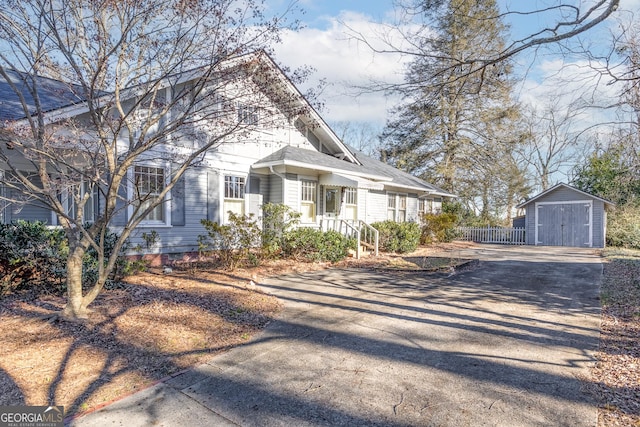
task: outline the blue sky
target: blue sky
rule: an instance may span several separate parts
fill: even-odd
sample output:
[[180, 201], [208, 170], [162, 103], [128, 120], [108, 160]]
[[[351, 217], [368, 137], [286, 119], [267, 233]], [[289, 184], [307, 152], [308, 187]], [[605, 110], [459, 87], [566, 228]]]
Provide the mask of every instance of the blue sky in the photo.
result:
[[[401, 81], [406, 60], [398, 56], [388, 55], [375, 55], [367, 48], [349, 38], [346, 34], [344, 23], [371, 37], [393, 19], [393, 0], [300, 0], [299, 5], [307, 11], [301, 18], [306, 27], [301, 31], [284, 35], [283, 45], [276, 47], [276, 59], [285, 65], [292, 67], [307, 65], [314, 67], [317, 71], [308, 84], [312, 85], [319, 79], [324, 79], [331, 84], [323, 94], [326, 107], [320, 114], [331, 124], [339, 121], [366, 122], [380, 128], [385, 124], [388, 109], [399, 101], [386, 98], [381, 94], [364, 94], [354, 97], [352, 85], [366, 83], [371, 77], [388, 81]], [[521, 71], [527, 70], [527, 75], [523, 73], [517, 95], [525, 102], [539, 105], [542, 99], [564, 88], [566, 103], [585, 87], [589, 87], [595, 79], [578, 59], [557, 57], [542, 51], [534, 57], [533, 51], [517, 57]], [[535, 18], [516, 18], [511, 22], [513, 35], [517, 37], [529, 33], [543, 18]], [[502, 8], [518, 9], [549, 5], [554, 0], [498, 0]], [[622, 9], [640, 11], [640, 0], [622, 0]], [[603, 33], [587, 33], [586, 41], [602, 40]], [[288, 4], [289, 0], [271, 0], [270, 4], [275, 7]], [[613, 93], [612, 88], [608, 87], [609, 94]], [[610, 25], [616, 27], [613, 20]], [[606, 34], [607, 28], [601, 29]], [[560, 77], [565, 81], [559, 82]]]

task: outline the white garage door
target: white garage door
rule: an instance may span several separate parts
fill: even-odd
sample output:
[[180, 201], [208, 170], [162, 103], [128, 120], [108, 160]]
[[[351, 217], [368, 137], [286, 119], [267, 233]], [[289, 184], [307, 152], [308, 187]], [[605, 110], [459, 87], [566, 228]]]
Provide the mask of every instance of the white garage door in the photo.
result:
[[537, 245], [580, 247], [589, 247], [592, 245], [591, 236], [591, 203], [579, 202], [581, 203], [567, 203], [537, 204]]

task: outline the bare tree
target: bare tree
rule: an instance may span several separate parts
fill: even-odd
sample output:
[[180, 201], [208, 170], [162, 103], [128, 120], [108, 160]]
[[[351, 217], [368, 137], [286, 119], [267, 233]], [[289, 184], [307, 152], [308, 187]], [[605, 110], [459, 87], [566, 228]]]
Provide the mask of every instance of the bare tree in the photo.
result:
[[475, 75], [482, 75], [521, 53], [547, 46], [556, 46], [573, 40], [596, 27], [613, 15], [620, 5], [620, 0], [573, 1], [565, 0], [556, 0], [547, 2], [541, 7], [533, 7], [527, 2], [510, 3], [508, 8], [497, 11], [492, 15], [480, 18], [486, 23], [477, 22], [477, 25], [487, 25], [487, 21], [503, 22], [510, 17], [527, 17], [530, 22], [542, 22], [541, 26], [530, 33], [518, 38], [513, 38], [499, 50], [479, 49], [464, 56], [442, 52], [438, 47], [437, 33], [432, 30], [438, 27], [438, 22], [448, 9], [459, 15], [457, 19], [462, 20], [466, 18], [466, 8], [449, 0], [399, 0], [395, 1], [397, 22], [387, 26], [386, 31], [373, 38], [347, 26], [350, 37], [365, 45], [375, 53], [399, 54], [432, 60], [441, 66], [432, 69], [425, 77], [425, 82], [419, 82], [419, 86], [415, 86], [416, 82], [390, 83], [377, 81], [362, 89], [385, 91], [401, 89], [407, 91], [422, 89], [427, 85], [432, 91], [439, 91], [456, 81], [439, 77], [454, 74], [460, 79]]
[[379, 156], [379, 136], [382, 129], [377, 129], [371, 123], [363, 122], [353, 122], [343, 121], [334, 123], [332, 127], [340, 139], [345, 143], [357, 150], [362, 152], [368, 156], [376, 158]]
[[533, 176], [535, 185], [543, 191], [556, 183], [551, 180], [559, 173], [567, 173], [578, 159], [578, 147], [582, 133], [577, 128], [577, 121], [584, 110], [573, 106], [564, 107], [559, 105], [557, 97], [550, 97], [544, 108], [540, 111], [532, 108], [526, 116], [527, 125], [529, 134], [528, 143], [522, 146], [519, 151], [520, 155], [527, 165]]
[[[276, 41], [283, 26], [296, 27], [296, 22], [287, 23], [285, 15], [267, 18], [260, 1], [208, 0], [101, 0], [4, 0], [0, 2], [0, 74], [15, 93], [18, 115], [7, 120], [0, 128], [0, 162], [10, 171], [3, 183], [10, 189], [4, 200], [15, 203], [35, 200], [53, 211], [68, 240], [67, 277], [67, 303], [61, 316], [68, 319], [87, 318], [89, 305], [97, 297], [116, 264], [117, 255], [134, 229], [164, 202], [187, 169], [199, 164], [207, 152], [230, 140], [250, 138], [255, 129], [284, 114], [300, 113], [304, 104], [278, 88], [277, 68], [260, 51]], [[130, 170], [141, 160], [169, 163], [170, 175], [135, 179]], [[90, 247], [98, 253], [99, 277], [83, 292], [82, 259]], [[105, 238], [111, 224], [124, 218], [119, 227], [119, 237], [111, 254], [105, 253]], [[56, 97], [68, 97], [68, 105], [50, 112], [46, 101]], [[93, 223], [85, 224], [85, 213], [93, 209], [96, 196], [100, 201]], [[252, 111], [262, 107], [259, 124]], [[122, 191], [133, 187], [133, 196]]]

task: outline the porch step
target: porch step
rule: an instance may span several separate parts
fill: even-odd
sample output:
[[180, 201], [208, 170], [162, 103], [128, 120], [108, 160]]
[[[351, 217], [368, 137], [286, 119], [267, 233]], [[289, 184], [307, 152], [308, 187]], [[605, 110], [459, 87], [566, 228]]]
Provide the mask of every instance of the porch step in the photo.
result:
[[374, 249], [375, 251], [375, 245], [367, 242], [362, 241], [360, 242], [362, 250], [365, 251], [368, 249], [373, 251]]

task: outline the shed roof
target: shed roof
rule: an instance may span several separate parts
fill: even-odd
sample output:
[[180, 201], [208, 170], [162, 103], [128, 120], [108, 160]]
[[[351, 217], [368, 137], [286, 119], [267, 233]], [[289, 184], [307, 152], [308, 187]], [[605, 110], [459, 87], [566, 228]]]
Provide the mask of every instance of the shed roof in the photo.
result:
[[578, 189], [574, 187], [564, 183], [560, 183], [542, 192], [537, 195], [530, 198], [524, 202], [515, 207], [518, 209], [523, 208], [529, 204], [534, 202], [556, 190], [560, 188], [566, 188], [584, 196], [586, 196], [593, 199], [602, 201], [605, 205], [612, 206], [616, 204], [608, 200]]

